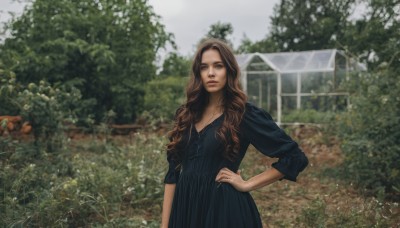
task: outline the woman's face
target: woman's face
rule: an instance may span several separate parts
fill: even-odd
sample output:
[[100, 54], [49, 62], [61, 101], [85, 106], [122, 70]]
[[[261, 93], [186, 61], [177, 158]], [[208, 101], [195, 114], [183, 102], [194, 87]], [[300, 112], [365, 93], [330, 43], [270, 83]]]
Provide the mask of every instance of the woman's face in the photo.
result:
[[202, 57], [200, 69], [201, 78], [203, 86], [207, 92], [217, 94], [222, 92], [225, 85], [227, 81], [226, 68], [222, 61], [220, 54], [217, 50], [213, 49], [209, 49], [202, 54]]

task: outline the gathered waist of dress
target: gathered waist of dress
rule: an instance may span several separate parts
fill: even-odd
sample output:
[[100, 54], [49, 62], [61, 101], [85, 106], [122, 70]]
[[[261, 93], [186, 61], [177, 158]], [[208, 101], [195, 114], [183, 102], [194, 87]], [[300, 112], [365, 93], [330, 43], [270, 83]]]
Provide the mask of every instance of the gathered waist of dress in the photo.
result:
[[217, 174], [216, 172], [207, 172], [189, 171], [182, 171], [180, 175], [180, 178], [198, 178], [202, 179], [204, 178], [208, 179], [210, 178], [214, 180]]

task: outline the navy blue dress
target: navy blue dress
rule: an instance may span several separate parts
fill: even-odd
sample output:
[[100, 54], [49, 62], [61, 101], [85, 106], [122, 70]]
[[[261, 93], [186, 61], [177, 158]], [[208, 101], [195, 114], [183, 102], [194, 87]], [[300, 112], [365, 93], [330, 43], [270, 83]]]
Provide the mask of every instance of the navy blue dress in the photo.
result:
[[223, 114], [198, 133], [193, 126], [190, 135], [186, 137], [189, 142], [185, 143], [184, 156], [180, 169], [176, 169], [178, 163], [168, 156], [169, 168], [163, 183], [176, 184], [174, 196], [169, 223], [169, 228], [222, 228], [241, 227], [245, 228], [262, 227], [260, 215], [253, 199], [249, 192], [240, 192], [227, 183], [215, 183], [215, 177], [221, 168], [226, 167], [236, 173], [250, 143], [257, 149], [266, 156], [280, 158], [272, 166], [284, 174], [284, 178], [295, 182], [298, 175], [308, 164], [308, 160], [297, 144], [281, 129], [276, 124], [267, 112], [247, 102], [244, 116], [240, 125], [240, 145], [239, 158], [232, 162], [222, 157], [223, 145], [216, 137], [216, 132], [222, 123], [224, 118]]

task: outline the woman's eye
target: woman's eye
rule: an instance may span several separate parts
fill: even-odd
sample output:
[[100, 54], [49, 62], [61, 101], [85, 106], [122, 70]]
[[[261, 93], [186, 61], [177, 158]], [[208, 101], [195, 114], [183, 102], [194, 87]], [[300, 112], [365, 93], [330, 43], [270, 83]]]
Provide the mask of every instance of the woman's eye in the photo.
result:
[[220, 69], [221, 69], [225, 66], [221, 65], [216, 65], [215, 68]]
[[205, 70], [209, 67], [205, 66], [202, 66], [201, 65], [200, 70]]

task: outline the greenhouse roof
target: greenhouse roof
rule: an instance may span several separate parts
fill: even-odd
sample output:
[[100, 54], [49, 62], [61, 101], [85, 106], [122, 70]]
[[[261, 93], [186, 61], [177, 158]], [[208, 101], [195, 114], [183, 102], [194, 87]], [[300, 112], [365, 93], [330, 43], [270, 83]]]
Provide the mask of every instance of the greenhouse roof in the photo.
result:
[[[282, 73], [307, 72], [330, 71], [334, 71], [335, 63], [335, 58], [337, 54], [341, 55], [343, 57], [345, 56], [343, 52], [339, 50], [335, 49], [329, 49], [325, 50], [318, 50], [310, 51], [292, 52], [270, 53], [261, 53], [241, 54], [235, 56], [241, 69], [246, 69], [249, 64], [251, 63], [252, 59], [256, 56], [260, 57], [267, 65], [275, 71]], [[359, 69], [366, 70], [365, 66], [359, 63], [355, 63]]]

